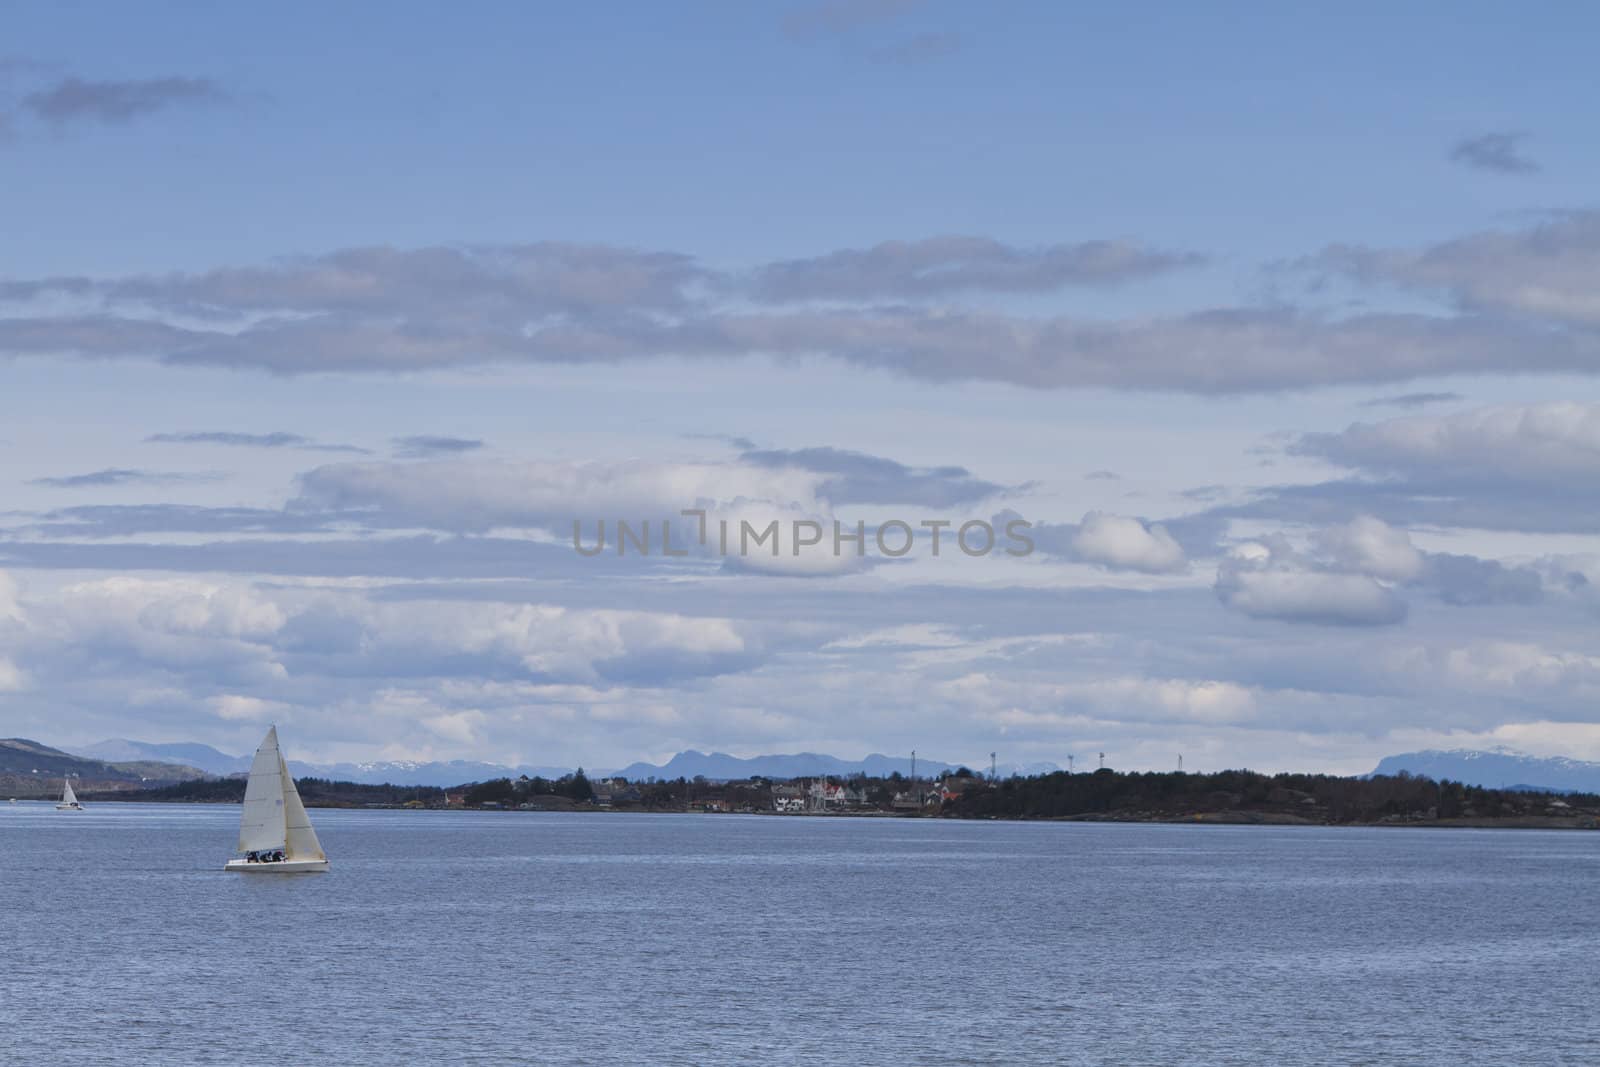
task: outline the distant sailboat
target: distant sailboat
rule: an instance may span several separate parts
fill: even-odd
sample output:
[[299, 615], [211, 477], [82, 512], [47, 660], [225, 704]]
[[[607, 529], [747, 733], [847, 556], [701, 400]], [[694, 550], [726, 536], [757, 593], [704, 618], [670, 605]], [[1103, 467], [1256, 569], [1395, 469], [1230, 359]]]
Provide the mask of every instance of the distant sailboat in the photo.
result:
[[275, 726], [269, 730], [255, 754], [245, 790], [237, 850], [246, 856], [226, 863], [224, 870], [249, 873], [293, 873], [326, 871], [330, 867], [281, 754]]
[[85, 810], [83, 806], [77, 799], [69, 780], [64, 778], [64, 789], [62, 799], [56, 806], [57, 811], [81, 811]]

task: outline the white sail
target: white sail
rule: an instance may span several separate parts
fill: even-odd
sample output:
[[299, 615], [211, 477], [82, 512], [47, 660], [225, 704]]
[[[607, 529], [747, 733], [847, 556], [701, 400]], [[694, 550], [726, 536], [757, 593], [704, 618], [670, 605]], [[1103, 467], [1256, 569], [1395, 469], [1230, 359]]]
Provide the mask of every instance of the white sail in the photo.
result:
[[76, 805], [78, 802], [69, 780], [64, 779], [64, 790], [61, 803], [67, 805]]
[[278, 757], [279, 777], [283, 784], [285, 827], [285, 851], [287, 860], [325, 860], [326, 856], [321, 847], [292, 777], [289, 773], [280, 753]]
[[283, 849], [286, 845], [285, 797], [283, 765], [279, 751], [275, 725], [269, 731], [254, 756], [245, 792], [237, 850], [244, 852]]

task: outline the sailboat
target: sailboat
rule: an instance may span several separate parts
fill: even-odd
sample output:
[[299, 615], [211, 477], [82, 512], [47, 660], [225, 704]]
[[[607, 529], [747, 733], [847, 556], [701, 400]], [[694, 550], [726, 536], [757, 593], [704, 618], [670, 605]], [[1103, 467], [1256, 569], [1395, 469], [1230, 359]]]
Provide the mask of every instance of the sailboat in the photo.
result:
[[57, 811], [81, 811], [85, 810], [83, 806], [77, 799], [69, 779], [64, 779], [64, 789], [61, 801], [55, 805]]
[[227, 861], [223, 870], [247, 873], [295, 873], [328, 871], [329, 865], [280, 751], [276, 729], [273, 725], [255, 753], [245, 791], [237, 849], [246, 856]]

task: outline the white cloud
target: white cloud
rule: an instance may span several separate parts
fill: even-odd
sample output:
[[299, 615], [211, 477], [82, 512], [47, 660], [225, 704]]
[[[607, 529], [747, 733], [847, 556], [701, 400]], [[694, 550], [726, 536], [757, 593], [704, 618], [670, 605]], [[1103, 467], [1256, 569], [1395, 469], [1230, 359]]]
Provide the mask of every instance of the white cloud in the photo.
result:
[[665, 463], [640, 460], [612, 463], [453, 460], [421, 463], [342, 463], [317, 468], [302, 476], [298, 508], [366, 511], [393, 523], [447, 530], [484, 530], [496, 527], [549, 527], [570, 539], [573, 520], [581, 520], [591, 545], [596, 522], [604, 518], [611, 530], [620, 518], [634, 524], [647, 519], [657, 531], [660, 520], [682, 521], [680, 511], [695, 507], [726, 508], [757, 503], [821, 514], [827, 505], [816, 496], [821, 474], [796, 468], [736, 463]]
[[1367, 575], [1319, 569], [1318, 563], [1292, 550], [1281, 537], [1268, 544], [1246, 543], [1220, 563], [1214, 589], [1219, 599], [1230, 608], [1250, 616], [1296, 622], [1355, 625], [1381, 625], [1401, 622], [1408, 614], [1404, 601], [1389, 587]]
[[8, 658], [0, 657], [0, 692], [22, 690], [25, 686], [26, 680], [20, 669]]
[[480, 739], [480, 731], [487, 718], [481, 711], [466, 710], [426, 717], [421, 720], [424, 727], [444, 740], [465, 746], [476, 744]]
[[213, 698], [210, 702], [213, 712], [220, 718], [232, 721], [261, 722], [280, 716], [284, 716], [288, 709], [284, 705], [254, 697], [236, 694], [223, 694]]
[[1325, 529], [1319, 532], [1316, 539], [1320, 550], [1342, 569], [1391, 581], [1404, 582], [1415, 578], [1423, 571], [1424, 561], [1422, 555], [1412, 544], [1408, 532], [1396, 529], [1371, 516], [1360, 516], [1346, 524]]
[[940, 697], [982, 713], [1007, 728], [1080, 730], [1099, 720], [1158, 722], [1243, 722], [1255, 717], [1257, 696], [1248, 688], [1228, 681], [1124, 677], [1079, 681], [1020, 681], [976, 671], [938, 684]]
[[1163, 526], [1155, 524], [1148, 525], [1138, 519], [1099, 512], [1091, 512], [1085, 515], [1071, 544], [1079, 556], [1085, 560], [1113, 569], [1133, 570], [1148, 573], [1179, 573], [1187, 570], [1188, 563], [1182, 548]]
[[1423, 485], [1440, 484], [1488, 486], [1495, 484], [1549, 486], [1565, 492], [1600, 490], [1600, 403], [1563, 401], [1538, 404], [1512, 404], [1482, 408], [1450, 415], [1401, 417], [1373, 424], [1357, 422], [1338, 434], [1305, 434], [1293, 447], [1294, 452], [1321, 457], [1337, 464], [1373, 473], [1398, 475]]

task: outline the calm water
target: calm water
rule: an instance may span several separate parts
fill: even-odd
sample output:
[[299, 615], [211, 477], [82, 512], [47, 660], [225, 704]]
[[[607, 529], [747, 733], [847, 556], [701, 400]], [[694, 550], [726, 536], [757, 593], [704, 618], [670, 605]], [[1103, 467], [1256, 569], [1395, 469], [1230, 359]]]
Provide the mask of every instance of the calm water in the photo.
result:
[[1600, 833], [980, 823], [753, 817], [352, 812], [312, 811], [335, 870], [326, 876], [248, 877], [221, 873], [235, 831], [237, 808], [97, 805], [81, 816], [0, 803], [0, 1062], [21, 1064], [192, 1063], [968, 1064], [972, 1063], [1600, 1064]]

